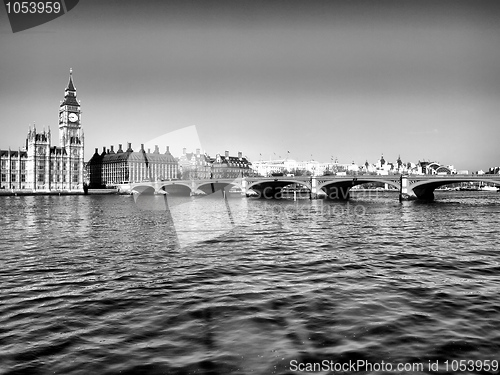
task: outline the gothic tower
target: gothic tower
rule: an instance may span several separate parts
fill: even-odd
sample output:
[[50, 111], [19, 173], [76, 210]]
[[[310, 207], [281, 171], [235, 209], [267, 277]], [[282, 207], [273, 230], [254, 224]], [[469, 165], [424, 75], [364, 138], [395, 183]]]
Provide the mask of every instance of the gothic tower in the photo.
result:
[[27, 187], [36, 190], [46, 190], [50, 189], [50, 155], [51, 139], [50, 128], [48, 131], [38, 132], [35, 125], [33, 125], [33, 129], [30, 128], [26, 141], [27, 159], [26, 173], [27, 171], [26, 179]]
[[39, 132], [34, 125], [29, 131], [26, 141], [26, 149], [24, 153], [24, 160], [19, 159], [19, 182], [22, 186], [35, 191], [84, 192], [84, 137], [81, 125], [81, 116], [80, 103], [77, 99], [71, 71], [69, 81], [65, 90], [64, 99], [59, 106], [59, 134], [60, 146], [51, 146], [51, 130]]
[[73, 82], [72, 73], [72, 69], [70, 69], [70, 75], [68, 84], [64, 94], [64, 100], [61, 102], [59, 110], [59, 136], [60, 146], [65, 147], [77, 144], [82, 134], [81, 123], [81, 116], [80, 103], [76, 96], [76, 89]]
[[80, 103], [77, 98], [76, 89], [73, 82], [72, 73], [72, 69], [70, 69], [69, 81], [64, 93], [64, 100], [61, 102], [59, 110], [59, 139], [61, 148], [65, 151], [68, 159], [68, 167], [65, 172], [69, 190], [79, 190], [83, 189], [84, 147], [84, 136], [81, 125], [81, 114]]

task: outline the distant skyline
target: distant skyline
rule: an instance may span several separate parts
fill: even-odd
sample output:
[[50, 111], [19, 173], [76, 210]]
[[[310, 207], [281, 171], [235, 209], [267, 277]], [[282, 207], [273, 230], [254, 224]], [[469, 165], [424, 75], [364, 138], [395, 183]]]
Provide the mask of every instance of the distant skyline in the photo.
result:
[[[400, 154], [403, 161], [431, 160], [473, 171], [500, 165], [500, 33], [498, 1], [378, 1], [194, 0], [160, 1], [84, 0], [66, 15], [32, 29], [12, 34], [4, 6], [0, 12], [0, 149], [23, 147], [29, 124], [36, 122], [38, 128], [51, 127], [53, 144], [57, 145], [58, 108], [71, 68], [82, 108], [82, 126], [85, 132], [85, 159], [89, 160], [95, 149], [131, 142], [134, 148], [182, 128], [196, 126], [201, 147], [211, 155], [229, 150], [232, 155], [240, 151], [252, 160], [279, 156], [302, 160], [313, 159], [326, 162], [336, 158], [341, 163], [374, 163], [383, 154], [386, 160], [395, 161]], [[177, 138], [171, 147], [182, 148]]]

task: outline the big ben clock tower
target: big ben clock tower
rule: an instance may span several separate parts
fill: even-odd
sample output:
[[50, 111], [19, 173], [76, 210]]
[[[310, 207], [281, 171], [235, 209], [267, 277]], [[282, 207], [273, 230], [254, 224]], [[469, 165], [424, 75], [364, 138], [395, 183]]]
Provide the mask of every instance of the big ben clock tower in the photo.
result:
[[72, 69], [70, 69], [69, 81], [64, 94], [64, 100], [61, 102], [59, 110], [59, 139], [61, 148], [65, 150], [68, 161], [68, 167], [65, 172], [66, 176], [66, 180], [69, 185], [69, 190], [82, 189], [83, 185], [84, 149], [84, 138], [81, 126], [81, 114], [80, 103], [77, 98], [72, 76]]
[[80, 103], [77, 99], [71, 71], [70, 72], [69, 81], [64, 94], [64, 99], [59, 106], [59, 119], [58, 123], [60, 146], [51, 146], [51, 130], [39, 132], [34, 125], [29, 131], [26, 141], [26, 146], [22, 160], [19, 152], [18, 163], [20, 167], [19, 177], [12, 172], [14, 182], [19, 181], [18, 185], [34, 191], [53, 191], [79, 193], [84, 193], [84, 137], [81, 125], [81, 116]]
[[59, 139], [61, 147], [65, 147], [73, 143], [72, 141], [81, 137], [81, 115], [80, 104], [76, 96], [76, 89], [73, 82], [72, 73], [72, 69], [70, 69], [70, 75], [67, 88], [65, 89], [64, 98], [60, 105], [59, 114]]

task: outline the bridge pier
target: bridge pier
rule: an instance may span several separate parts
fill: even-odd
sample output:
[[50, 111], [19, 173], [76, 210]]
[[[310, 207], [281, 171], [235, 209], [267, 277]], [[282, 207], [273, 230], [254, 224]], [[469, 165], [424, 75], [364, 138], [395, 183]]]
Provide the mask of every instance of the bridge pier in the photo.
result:
[[191, 196], [195, 195], [197, 188], [196, 184], [194, 180], [191, 180], [191, 184], [190, 189], [191, 189], [190, 196]]
[[400, 183], [400, 189], [399, 200], [420, 200], [433, 201], [435, 197], [434, 194], [434, 190], [441, 185], [440, 184], [432, 183], [411, 187], [408, 180], [408, 176], [401, 176]]
[[243, 178], [242, 180], [241, 189], [241, 194], [242, 196], [246, 196], [248, 183], [246, 179], [247, 178]]
[[311, 181], [311, 186], [310, 195], [310, 199], [317, 199], [318, 195], [318, 182], [316, 178], [312, 176]]
[[404, 200], [411, 200], [416, 199], [415, 193], [413, 191], [409, 186], [408, 176], [404, 175], [403, 174], [400, 178], [400, 185], [399, 200], [400, 202]]
[[403, 174], [400, 178], [400, 185], [399, 200], [400, 202], [404, 200], [408, 199], [408, 180], [407, 176], [403, 176]]

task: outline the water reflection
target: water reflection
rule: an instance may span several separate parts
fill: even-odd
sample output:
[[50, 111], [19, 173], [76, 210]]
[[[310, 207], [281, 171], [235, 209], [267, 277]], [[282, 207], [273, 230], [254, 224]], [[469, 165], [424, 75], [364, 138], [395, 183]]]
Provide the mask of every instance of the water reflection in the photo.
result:
[[[142, 196], [136, 202], [131, 196], [43, 197], [0, 197], [2, 216], [0, 236], [1, 249], [0, 340], [3, 344], [2, 371], [14, 373], [190, 373], [237, 374], [266, 373], [290, 374], [290, 361], [355, 360], [383, 361], [490, 360], [498, 355], [499, 265], [497, 245], [499, 239], [500, 207], [498, 195], [480, 199], [481, 205], [459, 194], [451, 194], [434, 203], [398, 202], [394, 194], [372, 198], [354, 196], [350, 202], [307, 201], [265, 201], [217, 196], [205, 198]], [[189, 230], [179, 243], [177, 228]]]
[[163, 212], [167, 217], [166, 221], [170, 224], [177, 238], [178, 244], [182, 247], [193, 245], [194, 243], [212, 240], [234, 230], [238, 227], [247, 223], [248, 212], [247, 201], [239, 196], [231, 196], [220, 191], [210, 195], [199, 197], [187, 197], [163, 194], [159, 195], [149, 194], [135, 194], [134, 199], [136, 206], [145, 216], [154, 215], [159, 212]]
[[91, 213], [92, 207], [88, 205], [87, 197], [79, 196], [10, 196], [0, 199], [2, 218], [2, 225], [4, 231], [8, 230], [10, 240], [18, 247], [32, 248], [42, 241], [51, 239], [55, 242], [59, 239], [70, 242], [72, 238], [87, 236], [91, 229], [92, 214]]

